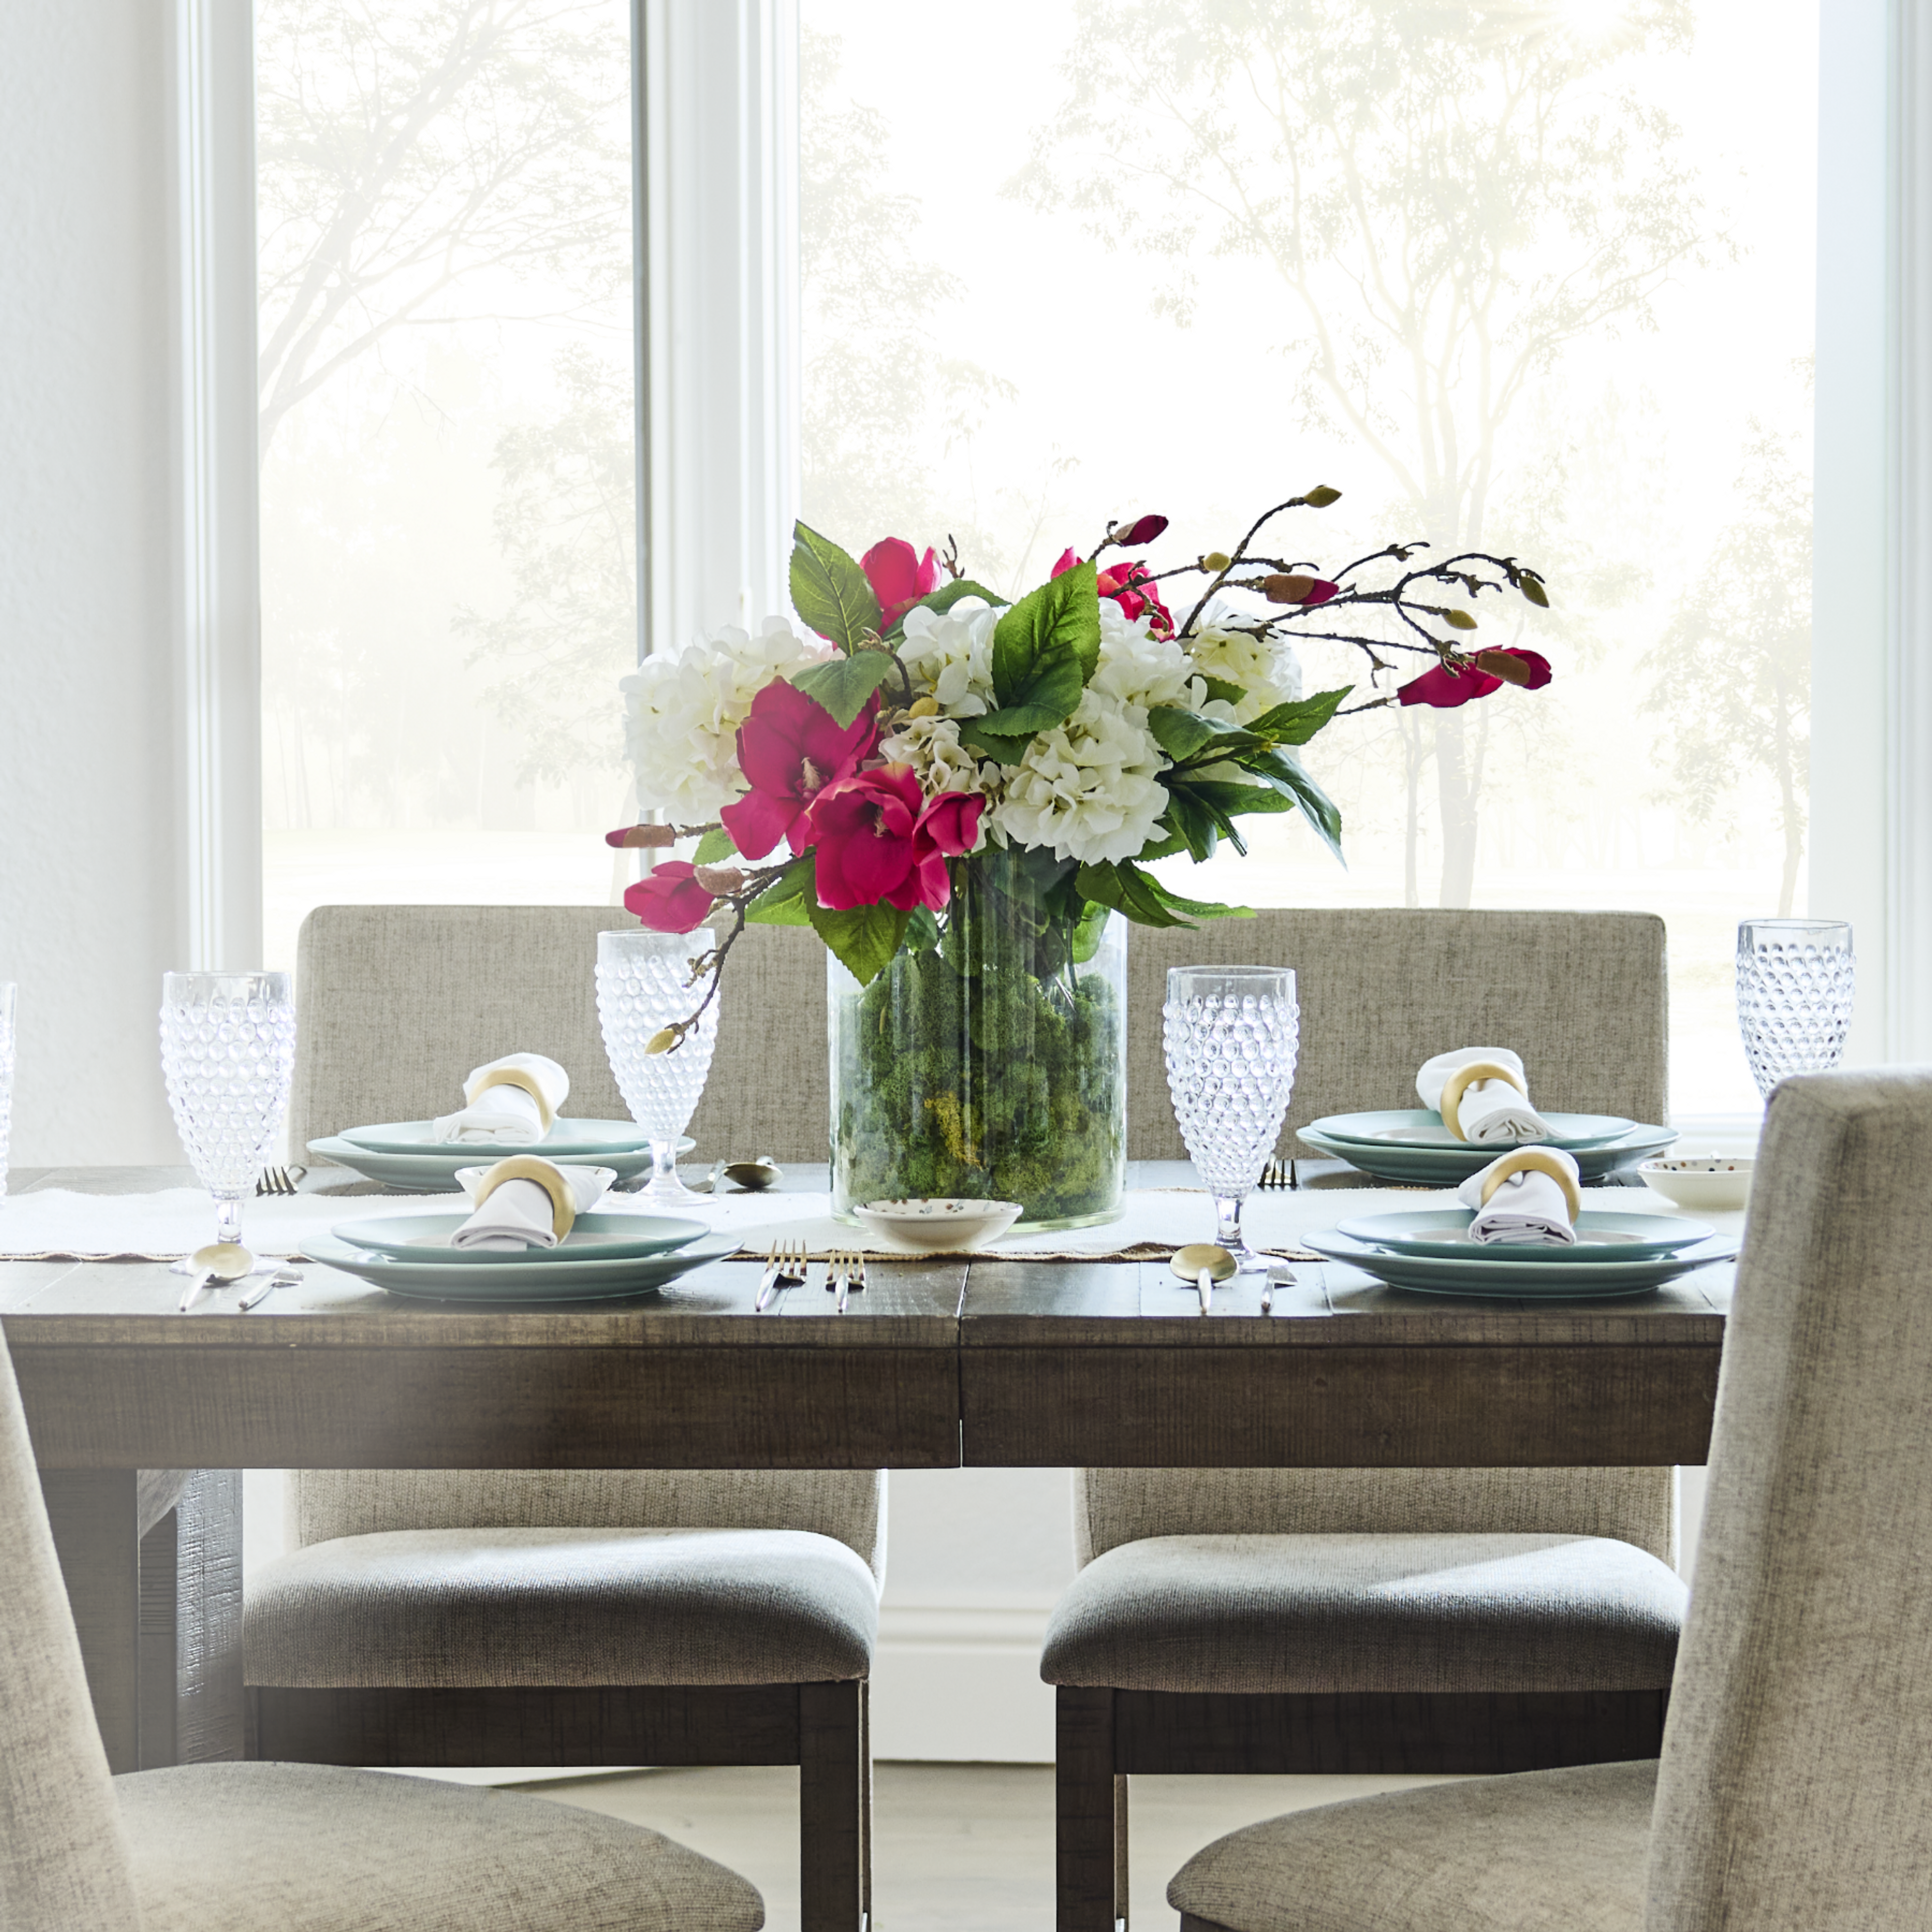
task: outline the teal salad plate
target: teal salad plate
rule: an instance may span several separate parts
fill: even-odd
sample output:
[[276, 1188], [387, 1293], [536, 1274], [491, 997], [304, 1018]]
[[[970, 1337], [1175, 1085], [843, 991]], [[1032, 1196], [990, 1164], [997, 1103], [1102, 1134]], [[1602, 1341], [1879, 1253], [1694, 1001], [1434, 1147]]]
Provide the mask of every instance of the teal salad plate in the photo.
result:
[[1456, 1259], [1492, 1258], [1511, 1264], [1523, 1264], [1559, 1256], [1567, 1263], [1594, 1264], [1655, 1260], [1713, 1238], [1716, 1232], [1708, 1225], [1676, 1216], [1586, 1209], [1576, 1220], [1578, 1240], [1574, 1244], [1478, 1242], [1467, 1233], [1474, 1212], [1462, 1208], [1361, 1216], [1340, 1222], [1338, 1232], [1352, 1240], [1394, 1253]]
[[728, 1238], [715, 1238], [670, 1252], [623, 1258], [574, 1259], [560, 1250], [526, 1251], [522, 1255], [467, 1256], [473, 1267], [454, 1267], [440, 1263], [403, 1260], [358, 1247], [329, 1235], [304, 1240], [304, 1252], [314, 1262], [356, 1276], [397, 1295], [412, 1298], [464, 1303], [572, 1301], [631, 1296], [664, 1286], [686, 1274], [734, 1252], [739, 1244]]
[[329, 1231], [333, 1238], [358, 1249], [424, 1265], [496, 1267], [534, 1262], [551, 1266], [574, 1260], [629, 1259], [674, 1252], [704, 1238], [710, 1231], [704, 1222], [645, 1214], [601, 1214], [593, 1212], [578, 1215], [568, 1234], [556, 1246], [548, 1249], [460, 1249], [451, 1246], [451, 1238], [470, 1217], [461, 1214], [394, 1216], [339, 1223]]

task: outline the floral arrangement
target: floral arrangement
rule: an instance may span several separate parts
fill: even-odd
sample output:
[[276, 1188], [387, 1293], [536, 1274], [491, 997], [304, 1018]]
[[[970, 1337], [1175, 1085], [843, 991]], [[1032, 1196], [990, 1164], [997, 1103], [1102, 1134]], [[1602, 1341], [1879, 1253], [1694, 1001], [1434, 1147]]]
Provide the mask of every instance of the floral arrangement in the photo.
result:
[[[654, 656], [622, 683], [640, 808], [665, 818], [610, 833], [610, 844], [664, 847], [696, 836], [694, 859], [663, 860], [625, 894], [626, 906], [653, 929], [689, 932], [723, 909], [733, 916], [700, 968], [712, 982], [746, 922], [808, 924], [862, 986], [904, 952], [938, 946], [949, 908], [976, 888], [1028, 903], [1041, 931], [1059, 934], [1070, 958], [1108, 910], [1158, 927], [1245, 910], [1184, 898], [1146, 868], [1151, 860], [1182, 853], [1204, 861], [1224, 838], [1245, 853], [1240, 819], [1298, 810], [1340, 856], [1340, 814], [1302, 763], [1300, 750], [1335, 719], [1393, 704], [1456, 707], [1511, 684], [1534, 689], [1550, 680], [1548, 662], [1532, 650], [1472, 647], [1484, 596], [1511, 592], [1546, 608], [1542, 578], [1516, 559], [1471, 552], [1430, 562], [1420, 542], [1393, 543], [1334, 572], [1260, 550], [1263, 531], [1286, 512], [1324, 509], [1340, 493], [1324, 485], [1267, 511], [1235, 547], [1156, 572], [1141, 555], [1168, 526], [1159, 514], [1109, 525], [1090, 556], [1063, 554], [1048, 580], [1012, 603], [962, 574], [957, 558], [888, 537], [857, 558], [801, 523], [796, 529], [790, 588], [802, 630], [774, 617], [755, 638], [730, 628], [680, 652]], [[1370, 689], [1360, 703], [1347, 684], [1306, 694], [1296, 643], [1335, 643], [1364, 654]], [[1392, 682], [1403, 652], [1430, 661], [1418, 676]], [[660, 1051], [677, 1046], [697, 1015], [659, 1035]], [[1185, 578], [1192, 600], [1178, 622], [1173, 585]]]

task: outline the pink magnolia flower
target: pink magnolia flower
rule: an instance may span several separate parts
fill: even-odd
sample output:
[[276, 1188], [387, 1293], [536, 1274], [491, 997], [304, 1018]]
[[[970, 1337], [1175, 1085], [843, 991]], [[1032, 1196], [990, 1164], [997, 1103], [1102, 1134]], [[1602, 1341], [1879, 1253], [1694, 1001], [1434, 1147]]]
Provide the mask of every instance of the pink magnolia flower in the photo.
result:
[[1125, 530], [1115, 532], [1115, 540], [1125, 547], [1137, 547], [1153, 542], [1166, 531], [1170, 520], [1163, 515], [1149, 514], [1139, 518]]
[[[1172, 616], [1152, 582], [1144, 559], [1116, 562], [1097, 573], [1096, 586], [1100, 596], [1113, 598], [1128, 619], [1136, 619], [1150, 610], [1152, 631], [1158, 637], [1172, 636], [1174, 628]], [[1070, 548], [1058, 560], [1050, 574], [1055, 578], [1084, 561]]]
[[874, 545], [860, 560], [861, 566], [881, 607], [881, 631], [890, 630], [904, 613], [938, 586], [938, 567], [934, 550], [929, 547], [921, 560], [910, 544], [901, 538], [890, 537]]
[[753, 789], [721, 812], [721, 819], [741, 855], [760, 859], [788, 837], [796, 854], [806, 848], [804, 818], [814, 799], [825, 786], [851, 776], [872, 752], [878, 735], [876, 699], [842, 730], [823, 706], [781, 678], [760, 688], [736, 737], [739, 766]]
[[1397, 689], [1401, 705], [1424, 704], [1436, 708], [1456, 708], [1494, 692], [1506, 682], [1538, 689], [1550, 682], [1552, 674], [1547, 660], [1537, 652], [1514, 649], [1484, 651], [1478, 662], [1509, 660], [1508, 675], [1498, 676], [1472, 663], [1453, 669], [1441, 663]]
[[711, 913], [715, 896], [697, 883], [693, 865], [683, 860], [659, 862], [645, 878], [627, 888], [623, 896], [623, 904], [647, 928], [658, 932], [681, 933], [693, 931]]
[[976, 795], [946, 792], [926, 802], [917, 776], [909, 766], [889, 765], [829, 784], [820, 793], [811, 810], [809, 835], [817, 849], [816, 886], [819, 904], [829, 910], [849, 910], [884, 902], [903, 911], [922, 906], [937, 910], [948, 904], [950, 887], [945, 860], [966, 854], [976, 841], [984, 799]]

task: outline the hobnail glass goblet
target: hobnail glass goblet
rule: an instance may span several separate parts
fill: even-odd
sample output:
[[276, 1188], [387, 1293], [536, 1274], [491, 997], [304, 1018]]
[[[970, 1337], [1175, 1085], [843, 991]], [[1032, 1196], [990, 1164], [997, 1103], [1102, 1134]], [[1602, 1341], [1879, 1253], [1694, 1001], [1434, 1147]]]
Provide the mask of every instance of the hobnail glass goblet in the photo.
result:
[[1163, 1013], [1165, 1057], [1171, 1096], [1180, 1133], [1198, 1173], [1216, 1202], [1218, 1241], [1245, 1270], [1266, 1267], [1267, 1258], [1248, 1247], [1240, 1228], [1243, 1205], [1276, 1144], [1291, 1097], [1298, 1054], [1299, 1014], [1293, 970], [1256, 967], [1189, 967], [1170, 969]]
[[1830, 1070], [1841, 1060], [1853, 1007], [1856, 972], [1852, 926], [1844, 921], [1761, 918], [1739, 923], [1737, 951], [1736, 1006], [1740, 1033], [1751, 1072], [1763, 1098], [1788, 1074]]
[[296, 1019], [290, 975], [281, 973], [171, 973], [165, 974], [160, 1022], [164, 1082], [177, 1130], [196, 1175], [214, 1201], [218, 1244], [241, 1246], [242, 1204], [266, 1161], [286, 1111], [292, 1081]]
[[698, 961], [715, 944], [710, 933], [670, 934], [638, 929], [606, 932], [599, 935], [596, 977], [598, 1013], [608, 1056], [626, 1106], [650, 1139], [653, 1173], [641, 1196], [654, 1203], [685, 1210], [705, 1204], [705, 1198], [685, 1187], [676, 1173], [676, 1149], [704, 1090], [715, 1047], [720, 995], [714, 992], [700, 1018], [675, 1046], [654, 1054], [645, 1050], [652, 1038], [668, 1026], [687, 1018], [704, 994], [692, 982]]

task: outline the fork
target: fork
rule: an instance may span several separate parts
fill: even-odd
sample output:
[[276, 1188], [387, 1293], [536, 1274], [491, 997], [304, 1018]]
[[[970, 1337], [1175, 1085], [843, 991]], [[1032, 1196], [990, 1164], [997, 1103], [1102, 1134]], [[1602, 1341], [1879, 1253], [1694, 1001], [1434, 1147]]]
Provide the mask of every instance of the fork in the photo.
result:
[[300, 1166], [292, 1169], [279, 1166], [265, 1168], [257, 1179], [254, 1191], [256, 1196], [293, 1196], [298, 1192], [297, 1181], [308, 1170]]
[[1262, 1190], [1299, 1189], [1294, 1158], [1273, 1158], [1264, 1162], [1258, 1184]]
[[802, 1283], [806, 1276], [806, 1245], [802, 1240], [776, 1240], [768, 1250], [765, 1273], [760, 1280], [754, 1300], [754, 1312], [764, 1312], [778, 1286]]
[[854, 1251], [837, 1250], [828, 1256], [826, 1288], [836, 1294], [836, 1311], [842, 1315], [848, 1310], [849, 1294], [854, 1285], [854, 1276], [859, 1277], [856, 1285], [862, 1288], [862, 1258]]

